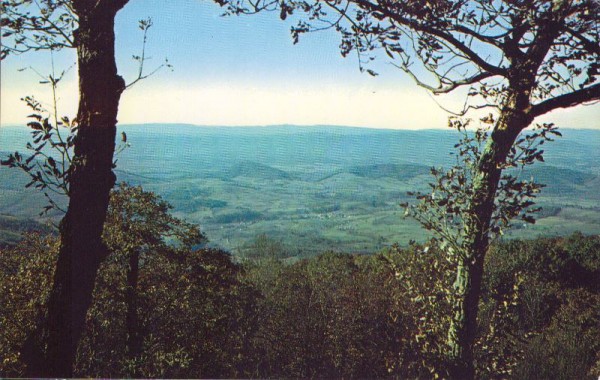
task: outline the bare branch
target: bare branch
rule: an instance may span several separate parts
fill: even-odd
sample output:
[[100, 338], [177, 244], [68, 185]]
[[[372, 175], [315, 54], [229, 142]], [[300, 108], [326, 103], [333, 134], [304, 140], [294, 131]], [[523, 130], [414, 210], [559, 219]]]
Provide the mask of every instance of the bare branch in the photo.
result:
[[572, 92], [549, 99], [533, 106], [530, 112], [530, 114], [534, 117], [540, 116], [558, 108], [568, 108], [583, 103], [596, 101], [600, 100], [600, 83], [599, 83], [592, 86]]
[[495, 46], [499, 48], [502, 48], [501, 40], [500, 39], [510, 33], [510, 31], [505, 32], [497, 35], [492, 36], [484, 35], [473, 30], [463, 25], [458, 24], [453, 26], [457, 31], [475, 38], [482, 42], [490, 44]]
[[461, 80], [451, 81], [447, 79], [448, 85], [444, 86], [444, 84], [440, 81], [439, 87], [434, 87], [427, 84], [421, 81], [405, 64], [399, 65], [392, 62], [391, 64], [407, 73], [416, 83], [418, 85], [430, 91], [435, 95], [448, 93], [459, 87], [466, 85], [469, 85], [480, 82], [481, 80], [496, 76], [497, 75], [487, 72], [481, 72], [477, 74], [467, 78]]

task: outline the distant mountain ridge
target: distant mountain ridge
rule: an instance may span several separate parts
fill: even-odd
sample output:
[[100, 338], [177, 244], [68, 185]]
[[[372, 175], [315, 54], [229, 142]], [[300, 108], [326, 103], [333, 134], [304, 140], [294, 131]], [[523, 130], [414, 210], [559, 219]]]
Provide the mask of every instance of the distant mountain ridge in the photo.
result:
[[[262, 233], [281, 240], [294, 247], [316, 251], [333, 248], [350, 252], [365, 252], [377, 249], [382, 243], [403, 242], [424, 236], [423, 231], [413, 223], [402, 218], [398, 204], [410, 200], [406, 191], [427, 191], [431, 166], [448, 167], [455, 164], [455, 156], [450, 155], [460, 135], [450, 129], [408, 130], [393, 130], [335, 126], [206, 127], [180, 124], [122, 125], [118, 130], [126, 132], [131, 146], [117, 156], [117, 179], [157, 192], [173, 205], [177, 216], [199, 224], [214, 244], [233, 250]], [[532, 178], [546, 185], [537, 201], [545, 209], [538, 224], [532, 227], [517, 226], [515, 236], [529, 236], [533, 233], [549, 235], [580, 230], [589, 233], [600, 233], [600, 130], [582, 130], [564, 129], [562, 138], [544, 145], [546, 162], [536, 164], [519, 175], [525, 179]], [[44, 196], [35, 190], [22, 188], [28, 181], [25, 174], [0, 166], [0, 214], [17, 216], [8, 225], [28, 224], [27, 218], [36, 218], [45, 203]], [[27, 127], [1, 127], [0, 132], [0, 158], [17, 149], [26, 155], [25, 144], [30, 136]], [[3, 233], [14, 241], [15, 234]]]
[[226, 180], [244, 176], [248, 177], [252, 177], [265, 180], [290, 180], [295, 177], [287, 172], [268, 165], [250, 161], [246, 161], [244, 160], [231, 166], [229, 168], [217, 173], [216, 177]]

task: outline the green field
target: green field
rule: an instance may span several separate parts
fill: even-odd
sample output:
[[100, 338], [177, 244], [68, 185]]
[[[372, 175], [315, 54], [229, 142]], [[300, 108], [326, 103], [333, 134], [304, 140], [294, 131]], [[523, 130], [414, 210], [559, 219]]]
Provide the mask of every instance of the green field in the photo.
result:
[[[390, 131], [335, 127], [300, 127], [214, 128], [171, 125], [165, 128], [150, 126], [124, 126], [133, 146], [118, 157], [118, 180], [138, 184], [161, 195], [173, 205], [177, 216], [200, 225], [213, 244], [239, 254], [261, 233], [284, 243], [291, 255], [310, 255], [327, 250], [350, 252], [373, 252], [395, 242], [406, 244], [410, 239], [423, 240], [427, 237], [414, 221], [405, 219], [399, 203], [409, 200], [406, 191], [425, 190], [429, 177], [429, 167], [448, 165], [455, 136], [451, 131]], [[536, 225], [518, 226], [508, 233], [508, 237], [530, 237], [568, 234], [576, 230], [591, 234], [600, 234], [600, 132], [585, 130], [566, 130], [563, 138], [547, 148], [546, 163], [541, 163], [524, 174], [548, 185], [537, 200], [544, 208]], [[22, 189], [27, 180], [21, 173], [2, 167], [0, 171], [0, 213], [5, 220], [33, 219], [44, 223], [37, 215], [44, 204], [44, 197], [35, 191]], [[2, 127], [0, 151], [12, 151], [24, 146], [27, 130]], [[20, 228], [0, 228], [3, 241], [14, 241]]]

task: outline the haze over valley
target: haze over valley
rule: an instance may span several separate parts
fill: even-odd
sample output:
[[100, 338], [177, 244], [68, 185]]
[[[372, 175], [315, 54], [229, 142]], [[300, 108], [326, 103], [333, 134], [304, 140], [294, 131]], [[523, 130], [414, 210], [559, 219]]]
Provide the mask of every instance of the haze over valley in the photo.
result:
[[[365, 253], [374, 252], [395, 242], [405, 245], [412, 239], [425, 240], [424, 232], [414, 221], [404, 218], [399, 203], [411, 200], [406, 191], [427, 190], [431, 166], [450, 166], [455, 158], [450, 154], [458, 138], [457, 132], [449, 130], [386, 130], [329, 126], [205, 127], [177, 124], [122, 125], [131, 146], [116, 156], [118, 181], [142, 186], [161, 195], [174, 206], [175, 215], [200, 225], [213, 245], [225, 248], [236, 254], [242, 254], [258, 235], [264, 234], [283, 243], [289, 256], [311, 255], [328, 250]], [[543, 207], [536, 225], [517, 225], [507, 237], [526, 237], [562, 235], [578, 230], [592, 235], [600, 232], [600, 131], [565, 129], [562, 137], [548, 145], [544, 163], [538, 163], [519, 175], [547, 184], [537, 202]], [[19, 230], [31, 228], [30, 218], [45, 223], [38, 215], [45, 203], [44, 196], [35, 190], [22, 188], [29, 181], [22, 172], [0, 167], [0, 231], [5, 242], [16, 241]], [[17, 150], [24, 153], [29, 131], [22, 127], [1, 127], [0, 132], [0, 155]]]

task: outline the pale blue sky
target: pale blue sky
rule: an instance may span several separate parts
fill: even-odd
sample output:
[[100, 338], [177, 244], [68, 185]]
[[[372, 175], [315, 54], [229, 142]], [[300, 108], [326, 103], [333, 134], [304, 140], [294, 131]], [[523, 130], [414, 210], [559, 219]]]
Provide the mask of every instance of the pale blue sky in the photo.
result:
[[[149, 33], [147, 53], [153, 59], [146, 64], [150, 70], [167, 57], [174, 67], [173, 71], [163, 70], [129, 90], [123, 95], [119, 117], [120, 123], [181, 122], [203, 125], [331, 124], [383, 128], [445, 128], [447, 116], [426, 92], [418, 87], [404, 74], [389, 64], [385, 53], [370, 67], [381, 74], [376, 78], [359, 71], [356, 57], [342, 58], [339, 52], [339, 37], [334, 31], [304, 35], [299, 44], [293, 46], [289, 31], [291, 24], [280, 20], [275, 13], [238, 17], [221, 17], [222, 10], [210, 0], [132, 0], [118, 15], [116, 26], [117, 38], [117, 61], [120, 73], [127, 79], [133, 79], [136, 67], [130, 56], [139, 53], [142, 35], [137, 26], [138, 19], [152, 17], [154, 24]], [[48, 89], [38, 83], [38, 77], [30, 70], [18, 73], [17, 68], [31, 65], [42, 73], [49, 73], [50, 56], [47, 52], [10, 57], [2, 62], [1, 124], [22, 124], [28, 113], [19, 100], [22, 96], [34, 94], [43, 100], [49, 100]], [[555, 113], [549, 117], [563, 127], [600, 128], [600, 105]], [[73, 68], [60, 89], [60, 113], [74, 115], [77, 101], [76, 73]], [[63, 69], [75, 63], [74, 50], [55, 55], [56, 68]], [[446, 106], [458, 108], [464, 100], [460, 94], [438, 100]]]

